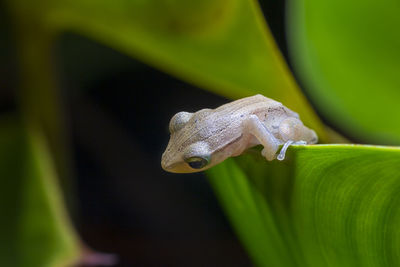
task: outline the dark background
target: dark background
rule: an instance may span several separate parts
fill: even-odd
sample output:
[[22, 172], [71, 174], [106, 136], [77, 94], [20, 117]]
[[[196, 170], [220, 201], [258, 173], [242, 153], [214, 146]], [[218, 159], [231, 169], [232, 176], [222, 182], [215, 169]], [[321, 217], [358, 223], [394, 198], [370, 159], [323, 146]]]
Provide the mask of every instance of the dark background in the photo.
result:
[[[205, 107], [213, 108], [229, 101], [170, 76], [87, 38], [71, 33], [66, 33], [59, 37], [53, 51], [55, 58], [66, 123], [73, 153], [74, 171], [76, 175], [71, 198], [74, 204], [72, 214], [75, 225], [83, 240], [94, 250], [118, 254], [120, 266], [251, 266], [249, 258], [234, 233], [218, 203], [204, 173], [179, 175], [164, 172], [160, 166], [160, 157], [168, 141], [168, 121], [178, 111], [195, 111]], [[19, 80], [12, 28], [4, 8], [0, 9], [0, 113], [16, 111], [16, 90]], [[287, 57], [284, 34], [284, 1], [261, 1], [263, 9], [273, 33], [283, 53]]]

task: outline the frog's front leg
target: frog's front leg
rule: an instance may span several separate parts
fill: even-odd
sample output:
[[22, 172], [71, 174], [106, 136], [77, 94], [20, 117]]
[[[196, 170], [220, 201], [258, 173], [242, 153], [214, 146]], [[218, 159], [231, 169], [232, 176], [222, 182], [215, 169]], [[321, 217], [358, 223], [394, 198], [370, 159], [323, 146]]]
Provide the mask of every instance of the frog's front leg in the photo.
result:
[[276, 154], [278, 150], [281, 143], [278, 139], [276, 139], [274, 135], [269, 131], [267, 129], [256, 115], [250, 115], [245, 122], [245, 129], [251, 134], [256, 137], [257, 140], [262, 144], [264, 148], [262, 151], [262, 155], [269, 161], [270, 161], [276, 158]]

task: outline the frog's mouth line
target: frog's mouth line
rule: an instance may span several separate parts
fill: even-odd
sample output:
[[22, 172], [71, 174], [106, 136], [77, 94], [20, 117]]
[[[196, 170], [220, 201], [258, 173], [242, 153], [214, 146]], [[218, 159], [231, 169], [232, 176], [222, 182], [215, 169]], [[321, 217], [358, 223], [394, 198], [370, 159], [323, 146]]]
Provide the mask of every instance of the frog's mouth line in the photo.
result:
[[175, 168], [180, 165], [179, 163], [175, 163], [170, 165], [161, 164], [162, 169], [164, 169], [166, 171], [176, 173], [183, 173], [178, 171], [173, 171], [178, 168]]

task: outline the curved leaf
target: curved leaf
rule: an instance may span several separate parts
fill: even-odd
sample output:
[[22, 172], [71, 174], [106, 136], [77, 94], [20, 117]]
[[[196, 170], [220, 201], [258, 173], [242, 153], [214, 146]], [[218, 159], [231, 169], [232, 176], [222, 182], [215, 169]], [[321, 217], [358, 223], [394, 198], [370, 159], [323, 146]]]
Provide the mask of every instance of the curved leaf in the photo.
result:
[[[260, 93], [280, 101], [300, 114], [306, 124], [317, 131], [321, 139], [327, 141], [322, 124], [299, 89], [287, 67], [263, 19], [261, 11], [254, 0], [197, 0], [193, 1], [179, 0], [152, 0], [142, 1], [73, 0], [32, 2], [24, 0], [10, 1], [18, 17], [25, 20], [30, 16], [45, 29], [57, 32], [61, 30], [72, 30], [92, 37], [176, 76], [230, 98], [237, 98]], [[32, 14], [24, 11], [30, 10]]]
[[61, 194], [55, 183], [55, 174], [46, 148], [39, 135], [31, 133], [28, 137], [24, 133], [24, 128], [15, 121], [11, 120], [6, 122], [2, 121], [0, 135], [0, 171], [1, 175], [0, 204], [1, 221], [0, 234], [2, 239], [0, 251], [0, 266], [31, 266], [35, 267], [52, 266], [67, 266], [79, 259], [79, 249], [77, 239], [64, 212], [64, 208], [60, 198]]
[[399, 5], [398, 1], [394, 0], [373, 1], [357, 0], [352, 1], [338, 0], [319, 1], [315, 0], [289, 0], [287, 19], [291, 53], [296, 69], [304, 80], [310, 96], [320, 112], [337, 125], [353, 135], [368, 141], [383, 144], [400, 144], [400, 125], [397, 120], [400, 116], [398, 101], [400, 97], [400, 35], [398, 30], [400, 26]]
[[292, 147], [287, 160], [283, 162], [268, 162], [260, 158], [256, 160], [250, 155], [229, 160], [211, 169], [208, 173], [212, 184], [235, 228], [257, 265], [262, 266], [376, 266], [398, 266], [400, 262], [400, 232], [398, 228], [400, 221], [400, 152], [400, 148], [346, 145], [317, 145], [313, 146]]

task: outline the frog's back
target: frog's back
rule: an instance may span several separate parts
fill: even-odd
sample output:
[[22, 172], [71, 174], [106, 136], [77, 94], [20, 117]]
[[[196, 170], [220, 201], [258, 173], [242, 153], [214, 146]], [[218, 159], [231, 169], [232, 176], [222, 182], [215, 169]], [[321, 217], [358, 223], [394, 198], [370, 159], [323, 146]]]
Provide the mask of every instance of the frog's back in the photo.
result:
[[260, 94], [240, 99], [226, 104], [219, 107], [214, 110], [216, 115], [221, 118], [233, 117], [237, 116], [242, 117], [248, 115], [255, 114], [259, 116], [277, 113], [285, 113], [289, 116], [298, 116], [297, 114], [284, 106], [279, 102], [272, 99], [266, 97]]
[[231, 102], [214, 109], [204, 109], [194, 113], [184, 127], [179, 131], [173, 134], [175, 147], [179, 150], [177, 152], [183, 151], [188, 146], [199, 141], [205, 141], [213, 151], [218, 150], [235, 141], [242, 137], [242, 123], [249, 115], [254, 114], [258, 116], [269, 131], [276, 133], [276, 127], [283, 118], [289, 116], [296, 116], [298, 115], [285, 107], [279, 102], [259, 94]]

